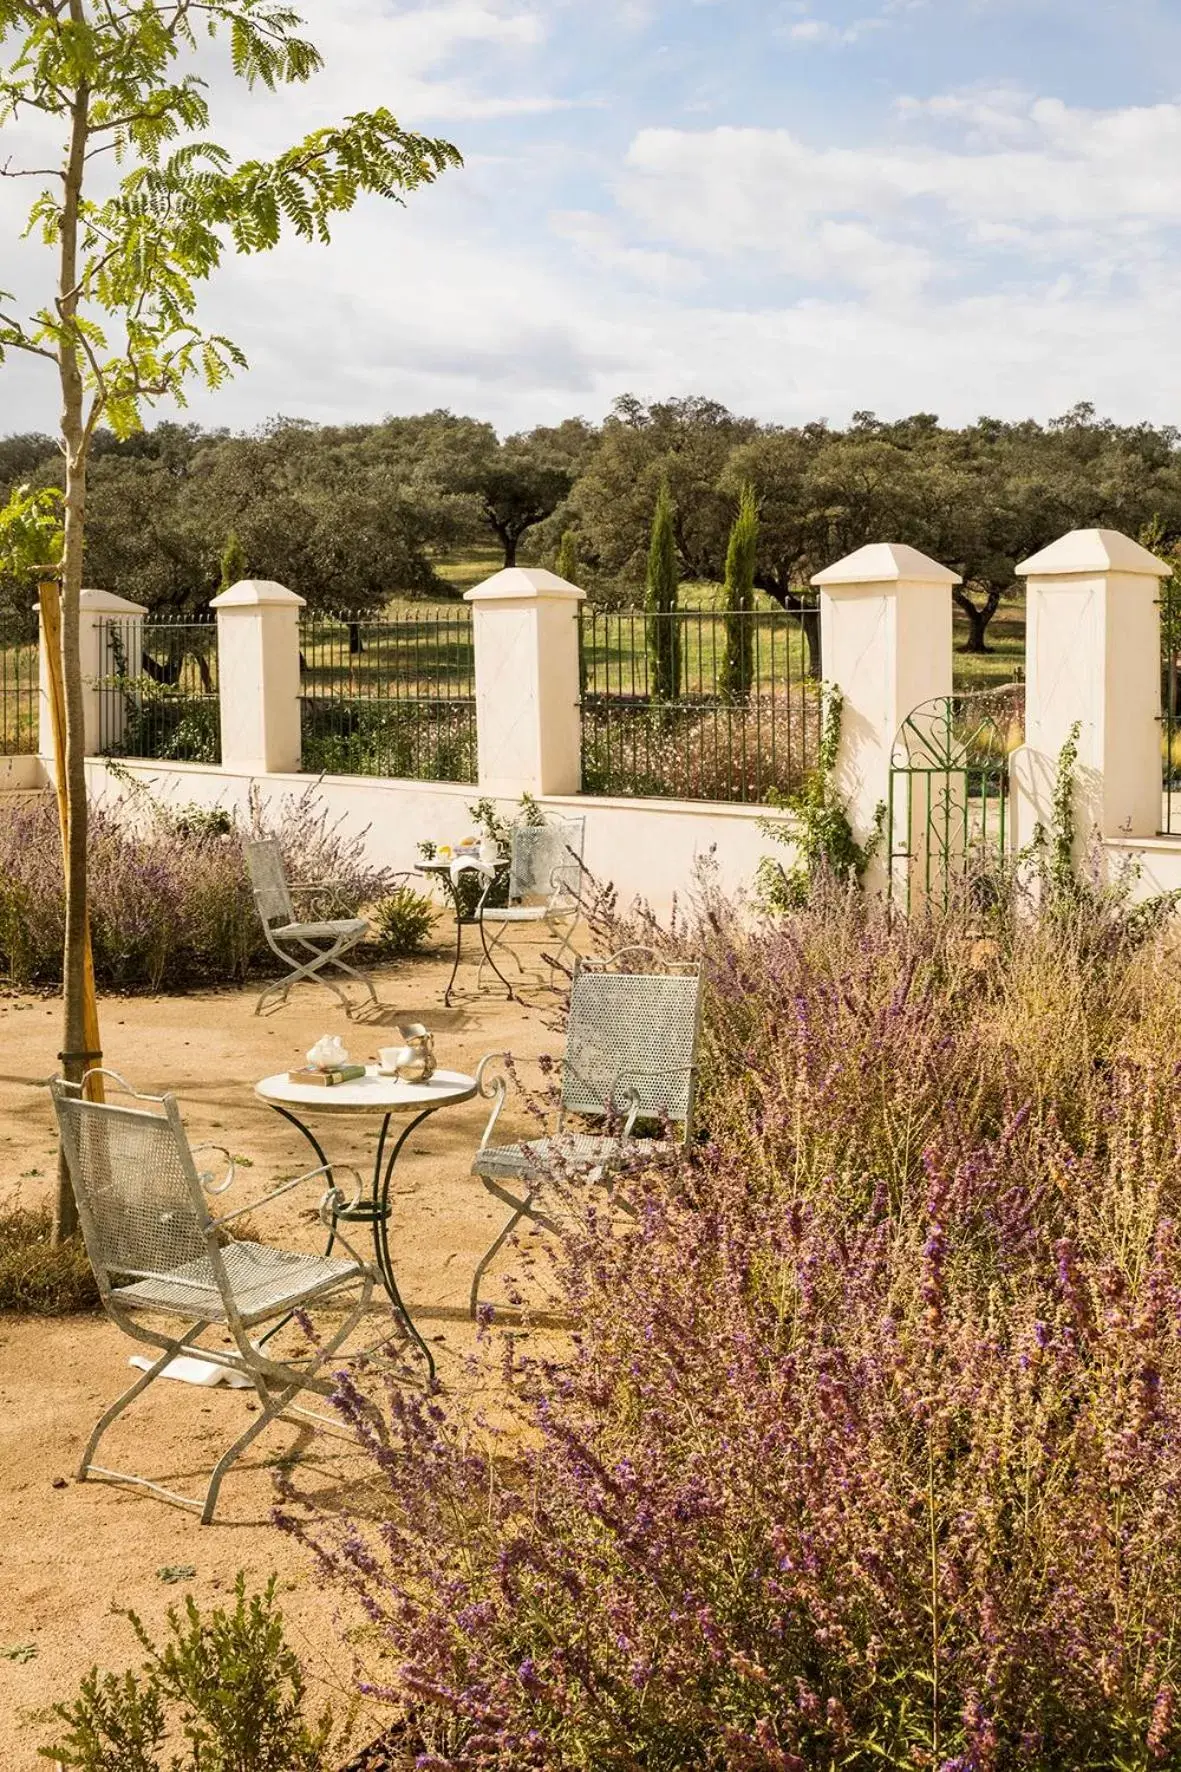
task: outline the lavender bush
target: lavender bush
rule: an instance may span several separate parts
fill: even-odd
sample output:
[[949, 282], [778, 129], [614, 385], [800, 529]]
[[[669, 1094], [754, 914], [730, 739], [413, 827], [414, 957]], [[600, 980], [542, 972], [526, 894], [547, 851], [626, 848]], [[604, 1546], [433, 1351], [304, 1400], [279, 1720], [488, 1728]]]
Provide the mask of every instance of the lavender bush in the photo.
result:
[[[623, 1230], [592, 1200], [566, 1199], [575, 1214], [551, 1282], [580, 1331], [556, 1356], [506, 1359], [494, 1420], [444, 1398], [388, 1393], [381, 1427], [353, 1382], [340, 1395], [383, 1480], [376, 1519], [309, 1518], [290, 1497], [281, 1515], [360, 1602], [375, 1633], [365, 1686], [415, 1729], [420, 1768], [766, 1769], [926, 1767], [945, 1772], [1181, 1767], [1181, 1525], [1181, 1257], [1175, 1225], [1181, 1172], [1181, 988], [1168, 940], [1090, 900], [990, 933], [955, 917], [892, 929], [852, 898], [840, 898], [745, 934], [715, 901], [682, 939], [707, 948], [712, 968], [700, 1145], [681, 1166], [628, 1183], [639, 1217]], [[484, 1359], [502, 1358], [493, 1330]]]
[[[247, 828], [279, 838], [292, 882], [334, 880], [337, 914], [352, 914], [390, 890], [390, 875], [365, 861], [363, 838], [345, 836], [311, 792], [288, 800], [271, 828], [256, 805], [248, 821], [238, 821], [225, 811], [166, 807], [142, 791], [119, 808], [99, 802], [90, 809], [90, 903], [96, 977], [105, 988], [154, 991], [242, 981], [260, 964], [274, 963], [262, 935], [245, 866], [243, 836]], [[55, 799], [45, 794], [13, 807], [0, 825], [0, 975], [21, 988], [60, 980], [64, 913], [60, 840]]]

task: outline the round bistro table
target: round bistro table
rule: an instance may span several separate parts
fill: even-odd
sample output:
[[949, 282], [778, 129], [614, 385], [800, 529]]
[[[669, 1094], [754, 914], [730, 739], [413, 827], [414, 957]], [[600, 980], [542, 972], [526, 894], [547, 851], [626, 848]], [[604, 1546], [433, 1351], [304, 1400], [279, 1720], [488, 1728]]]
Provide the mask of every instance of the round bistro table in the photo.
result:
[[[457, 878], [451, 873], [453, 859], [444, 861], [438, 860], [419, 862], [415, 871], [423, 875], [438, 880], [448, 894], [455, 920], [456, 943], [450, 979], [444, 993], [444, 1005], [449, 1007], [462, 956], [463, 929], [473, 926], [478, 926], [483, 955], [481, 967], [485, 961], [505, 989], [509, 1002], [514, 1000], [513, 988], [500, 972], [488, 946], [482, 917], [478, 915], [464, 915]], [[510, 866], [506, 858], [499, 858], [493, 865], [497, 876], [503, 874]], [[491, 883], [485, 873], [486, 886]], [[473, 868], [459, 871], [478, 871]]]
[[[390, 1191], [396, 1162], [410, 1134], [434, 1113], [474, 1098], [477, 1092], [476, 1079], [463, 1073], [437, 1069], [427, 1081], [408, 1084], [369, 1065], [363, 1078], [332, 1086], [292, 1083], [285, 1072], [264, 1079], [255, 1086], [255, 1095], [298, 1129], [313, 1150], [330, 1186], [334, 1185], [333, 1168], [318, 1138], [306, 1123], [306, 1117], [381, 1116], [381, 1120], [370, 1194], [336, 1213], [326, 1252], [332, 1251], [336, 1222], [368, 1224], [372, 1230], [376, 1265], [387, 1292], [408, 1333], [423, 1354], [431, 1380], [435, 1374], [434, 1358], [413, 1322], [398, 1289], [389, 1248]], [[388, 1135], [392, 1119], [408, 1116], [406, 1124], [387, 1153]]]

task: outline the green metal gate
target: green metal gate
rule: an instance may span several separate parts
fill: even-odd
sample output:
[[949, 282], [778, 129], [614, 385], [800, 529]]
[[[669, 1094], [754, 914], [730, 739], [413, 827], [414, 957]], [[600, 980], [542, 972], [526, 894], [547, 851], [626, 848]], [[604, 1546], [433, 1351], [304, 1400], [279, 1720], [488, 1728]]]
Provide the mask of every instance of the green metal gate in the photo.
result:
[[954, 901], [992, 896], [1009, 841], [1009, 750], [1020, 741], [1018, 687], [941, 697], [916, 707], [899, 728], [892, 751], [885, 830], [888, 847], [888, 890], [891, 903], [908, 912], [918, 904], [929, 903], [945, 909]]

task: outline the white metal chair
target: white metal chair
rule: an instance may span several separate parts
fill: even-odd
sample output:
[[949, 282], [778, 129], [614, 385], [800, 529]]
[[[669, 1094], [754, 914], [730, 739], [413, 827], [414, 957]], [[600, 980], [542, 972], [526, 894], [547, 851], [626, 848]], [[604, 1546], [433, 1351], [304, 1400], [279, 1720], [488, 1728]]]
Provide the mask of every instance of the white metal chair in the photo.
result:
[[[580, 915], [586, 818], [552, 819], [540, 824], [518, 824], [511, 828], [507, 906], [494, 906], [487, 903], [494, 882], [489, 881], [477, 909], [484, 951], [481, 968], [488, 962], [495, 970], [494, 953], [513, 928], [542, 924], [561, 941], [555, 961], [571, 950], [571, 939]], [[508, 949], [522, 972], [521, 960], [509, 943]]]
[[[700, 1031], [702, 972], [698, 962], [654, 969], [652, 950], [632, 947], [606, 958], [577, 960], [572, 981], [558, 1117], [553, 1135], [502, 1145], [493, 1144], [494, 1131], [507, 1097], [506, 1053], [486, 1054], [475, 1073], [481, 1094], [494, 1105], [472, 1167], [488, 1192], [510, 1207], [510, 1216], [477, 1265], [470, 1292], [470, 1314], [476, 1315], [483, 1276], [497, 1253], [523, 1220], [555, 1233], [559, 1224], [536, 1203], [545, 1182], [556, 1174], [613, 1186], [617, 1175], [631, 1163], [670, 1153], [676, 1141], [633, 1136], [638, 1119], [680, 1127], [680, 1143], [691, 1139]], [[606, 1128], [596, 1132], [571, 1130], [569, 1116]]]
[[374, 1003], [378, 1001], [373, 982], [345, 963], [343, 957], [363, 939], [370, 927], [367, 919], [354, 917], [320, 921], [300, 921], [295, 917], [293, 895], [331, 893], [333, 882], [291, 887], [287, 880], [279, 844], [273, 839], [253, 839], [246, 844], [246, 857], [256, 904], [269, 947], [291, 970], [284, 978], [266, 987], [257, 999], [255, 1014], [261, 1013], [264, 1003], [276, 993], [285, 1001], [293, 983], [303, 980], [325, 982], [351, 1014], [349, 999], [333, 980], [321, 975], [330, 965], [363, 983]]
[[[200, 1512], [202, 1524], [212, 1521], [222, 1478], [266, 1426], [284, 1416], [340, 1430], [340, 1422], [295, 1404], [301, 1390], [328, 1397], [335, 1387], [320, 1370], [347, 1338], [367, 1308], [376, 1275], [341, 1233], [341, 1212], [350, 1204], [335, 1186], [328, 1187], [320, 1203], [320, 1218], [347, 1253], [342, 1257], [298, 1253], [225, 1237], [227, 1225], [329, 1170], [324, 1165], [285, 1182], [261, 1198], [214, 1217], [207, 1196], [222, 1194], [235, 1178], [233, 1160], [222, 1150], [228, 1170], [221, 1182], [197, 1169], [194, 1158], [215, 1146], [190, 1148], [174, 1095], [138, 1096], [116, 1073], [104, 1072], [135, 1105], [86, 1101], [79, 1086], [56, 1077], [50, 1085], [87, 1251], [105, 1309], [126, 1335], [161, 1350], [154, 1362], [101, 1416], [83, 1453], [77, 1475], [133, 1484]], [[218, 1460], [203, 1498], [186, 1497], [144, 1477], [95, 1465], [94, 1456], [106, 1429], [161, 1375], [172, 1360], [187, 1356], [243, 1373], [256, 1391], [261, 1410]], [[305, 1357], [285, 1359], [266, 1352], [267, 1336], [251, 1336], [264, 1323], [279, 1325], [293, 1313], [331, 1301], [352, 1290], [359, 1295], [334, 1332]], [[212, 1325], [229, 1332], [234, 1347], [202, 1346], [200, 1338]], [[176, 1318], [185, 1326], [168, 1328], [144, 1320]]]

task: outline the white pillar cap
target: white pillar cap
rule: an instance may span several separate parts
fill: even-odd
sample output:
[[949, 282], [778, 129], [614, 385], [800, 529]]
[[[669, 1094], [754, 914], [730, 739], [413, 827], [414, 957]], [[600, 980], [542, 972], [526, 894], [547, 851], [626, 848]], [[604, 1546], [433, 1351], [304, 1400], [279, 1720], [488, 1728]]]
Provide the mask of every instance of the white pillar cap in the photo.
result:
[[112, 592], [93, 588], [83, 588], [80, 593], [80, 608], [85, 611], [133, 616], [148, 614], [146, 607], [130, 600], [125, 599]]
[[216, 610], [256, 608], [270, 606], [306, 607], [305, 599], [276, 581], [246, 580], [237, 583], [211, 600], [209, 607]]
[[868, 585], [899, 582], [955, 585], [962, 582], [961, 577], [945, 566], [906, 544], [879, 543], [866, 545], [813, 576], [810, 582], [815, 586]]
[[1126, 535], [1114, 530], [1093, 528], [1071, 531], [1017, 566], [1014, 571], [1020, 576], [1059, 577], [1115, 572], [1155, 576], [1161, 578], [1172, 576], [1173, 568]]
[[542, 568], [513, 568], [504, 568], [466, 593], [463, 599], [468, 602], [498, 601], [585, 600], [585, 592], [552, 572]]

